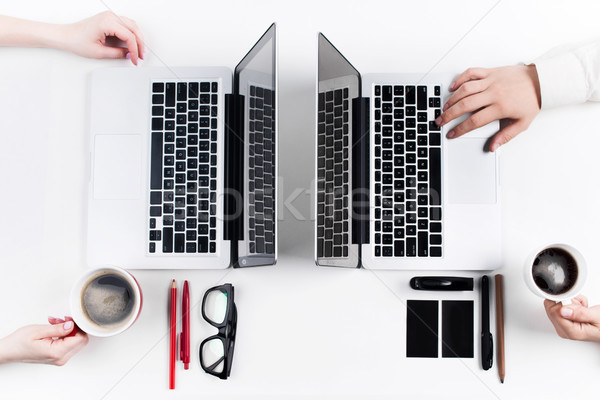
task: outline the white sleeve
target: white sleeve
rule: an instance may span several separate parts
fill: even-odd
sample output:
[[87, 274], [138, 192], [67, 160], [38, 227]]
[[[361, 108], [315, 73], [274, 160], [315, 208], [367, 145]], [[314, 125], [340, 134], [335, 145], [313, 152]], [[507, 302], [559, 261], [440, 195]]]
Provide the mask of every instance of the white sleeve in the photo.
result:
[[536, 65], [540, 85], [542, 109], [545, 109], [570, 104], [582, 103], [589, 100], [600, 101], [600, 38], [594, 41], [561, 47], [554, 49], [532, 62]]

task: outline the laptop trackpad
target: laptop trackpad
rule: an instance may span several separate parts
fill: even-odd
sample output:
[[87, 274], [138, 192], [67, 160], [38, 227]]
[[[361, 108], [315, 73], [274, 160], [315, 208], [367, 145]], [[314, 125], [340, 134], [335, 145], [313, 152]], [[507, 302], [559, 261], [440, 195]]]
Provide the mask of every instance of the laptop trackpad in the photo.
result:
[[446, 149], [448, 161], [447, 173], [448, 177], [448, 202], [455, 204], [496, 204], [496, 164], [495, 155], [484, 150], [487, 139], [462, 137], [463, 138], [446, 141]]
[[93, 190], [95, 199], [139, 199], [141, 188], [141, 140], [139, 135], [95, 135]]

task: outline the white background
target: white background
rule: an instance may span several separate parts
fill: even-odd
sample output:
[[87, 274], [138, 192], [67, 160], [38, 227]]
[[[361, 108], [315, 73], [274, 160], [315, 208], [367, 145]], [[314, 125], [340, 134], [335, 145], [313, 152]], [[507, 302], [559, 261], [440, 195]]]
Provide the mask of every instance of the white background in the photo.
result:
[[[313, 260], [312, 181], [314, 177], [314, 97], [317, 31], [322, 31], [361, 72], [460, 72], [471, 66], [492, 67], [530, 61], [556, 45], [598, 36], [598, 1], [497, 1], [263, 1], [52, 1], [3, 2], [0, 13], [50, 22], [72, 22], [108, 9], [137, 20], [145, 35], [149, 51], [143, 66], [235, 65], [273, 20], [278, 23], [280, 87], [280, 197], [279, 261], [276, 267], [218, 271], [133, 271], [144, 291], [144, 309], [138, 322], [126, 332], [112, 339], [94, 339], [64, 367], [22, 364], [0, 366], [0, 398], [68, 398], [119, 399], [134, 395], [141, 398], [219, 398], [235, 399], [374, 398], [463, 398], [467, 399], [590, 398], [600, 369], [600, 346], [559, 339], [545, 315], [541, 300], [529, 292], [522, 279], [522, 266], [527, 255], [540, 245], [555, 241], [571, 243], [583, 253], [591, 267], [586, 291], [592, 303], [600, 302], [597, 245], [599, 178], [598, 154], [600, 105], [589, 104], [542, 112], [527, 132], [500, 150], [503, 215], [503, 246], [506, 295], [506, 382], [500, 385], [495, 364], [488, 372], [481, 370], [478, 339], [474, 359], [406, 359], [406, 299], [475, 299], [476, 339], [479, 325], [479, 292], [446, 295], [412, 292], [407, 283], [416, 272], [388, 272], [316, 268]], [[89, 96], [89, 71], [110, 66], [132, 67], [126, 60], [90, 60], [48, 49], [0, 49], [0, 260], [1, 266], [0, 337], [25, 324], [45, 322], [47, 315], [68, 315], [67, 297], [72, 284], [85, 269], [86, 194], [89, 157], [86, 119]], [[225, 382], [204, 373], [198, 363], [197, 348], [202, 339], [214, 333], [195, 307], [192, 319], [192, 366], [187, 372], [178, 364], [176, 391], [168, 391], [168, 291], [171, 278], [191, 281], [192, 303], [196, 305], [207, 288], [223, 282], [234, 283], [239, 316], [237, 341], [231, 378]]]

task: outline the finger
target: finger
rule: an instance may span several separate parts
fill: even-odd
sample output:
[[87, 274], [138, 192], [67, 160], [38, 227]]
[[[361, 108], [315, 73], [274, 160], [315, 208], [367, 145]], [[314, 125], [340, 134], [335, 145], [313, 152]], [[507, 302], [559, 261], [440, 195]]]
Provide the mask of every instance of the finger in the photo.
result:
[[545, 299], [544, 304], [545, 310], [549, 319], [558, 335], [562, 338], [567, 338], [567, 334], [563, 328], [558, 322], [558, 320], [562, 319], [559, 314], [559, 310], [562, 304], [549, 300]]
[[469, 68], [459, 75], [450, 86], [450, 91], [454, 91], [467, 81], [474, 79], [481, 79], [485, 78], [488, 74], [488, 70], [483, 68]]
[[489, 149], [492, 152], [496, 151], [499, 147], [507, 143], [520, 133], [526, 129], [525, 125], [518, 121], [514, 122], [503, 128], [497, 133], [495, 134], [490, 143]]
[[58, 324], [48, 325], [39, 325], [36, 333], [37, 339], [49, 338], [56, 337], [63, 337], [69, 334], [72, 330], [74, 326], [73, 321], [68, 321], [63, 324], [62, 323]]
[[110, 28], [111, 30], [111, 34], [115, 36], [119, 39], [125, 42], [128, 50], [131, 56], [131, 60], [134, 65], [137, 65], [138, 61], [138, 48], [136, 38], [134, 34], [122, 24], [115, 22]]
[[81, 335], [76, 335], [75, 337], [71, 337], [54, 341], [51, 344], [52, 348], [52, 352], [56, 355], [56, 361], [54, 361], [54, 365], [64, 365], [71, 357], [77, 353], [88, 343], [88, 339], [87, 335], [79, 336]]
[[58, 318], [49, 316], [48, 319], [47, 317], [49, 323], [53, 325], [63, 323], [65, 322], [65, 320]]
[[490, 98], [489, 94], [484, 92], [475, 94], [462, 99], [449, 108], [438, 117], [435, 122], [440, 126], [442, 126], [466, 113], [475, 111], [491, 104]]
[[579, 295], [572, 299], [572, 301], [577, 303], [583, 306], [584, 307], [588, 307], [588, 300], [586, 296], [583, 295]]
[[97, 55], [98, 58], [102, 58], [121, 59], [126, 58], [128, 53], [129, 53], [128, 49], [124, 48], [117, 47], [113, 47], [101, 45]]
[[484, 91], [490, 85], [486, 80], [482, 79], [482, 80], [469, 81], [460, 86], [450, 97], [446, 103], [443, 107], [442, 111], [446, 111], [450, 107], [455, 104], [462, 99], [468, 96]]
[[560, 310], [560, 314], [564, 319], [576, 322], [597, 324], [600, 323], [600, 316], [598, 310], [572, 304], [568, 306], [563, 306]]
[[120, 16], [119, 18], [122, 24], [127, 27], [131, 31], [132, 31], [136, 37], [137, 44], [138, 48], [138, 53], [141, 59], [143, 59], [145, 50], [144, 46], [144, 39], [141, 31], [136, 22], [124, 16]]
[[451, 139], [453, 138], [457, 138], [473, 130], [481, 127], [495, 120], [499, 119], [500, 111], [493, 104], [492, 106], [486, 107], [474, 113], [468, 118], [449, 132], [448, 131], [447, 137]]

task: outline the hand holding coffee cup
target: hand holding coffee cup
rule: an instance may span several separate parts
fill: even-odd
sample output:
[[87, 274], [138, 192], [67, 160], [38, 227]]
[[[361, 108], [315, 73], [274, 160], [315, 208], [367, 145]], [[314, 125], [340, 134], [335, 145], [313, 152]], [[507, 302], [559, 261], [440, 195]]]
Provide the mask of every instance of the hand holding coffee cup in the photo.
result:
[[139, 316], [142, 306], [142, 293], [139, 285], [133, 276], [123, 269], [112, 266], [106, 266], [85, 273], [74, 285], [71, 292], [70, 303], [73, 319], [79, 328], [90, 335], [102, 337], [112, 336], [122, 332], [131, 326]]
[[527, 259], [524, 270], [526, 283], [532, 292], [541, 297], [553, 301], [566, 303], [578, 295], [582, 290], [587, 278], [587, 266], [585, 260], [579, 251], [569, 245], [563, 244], [554, 244], [543, 247], [542, 249], [535, 252]]

